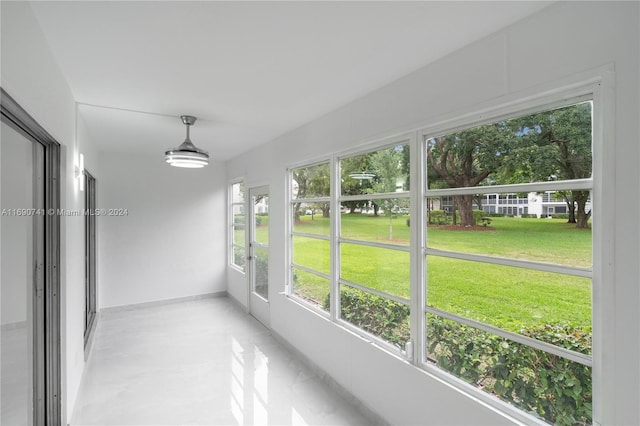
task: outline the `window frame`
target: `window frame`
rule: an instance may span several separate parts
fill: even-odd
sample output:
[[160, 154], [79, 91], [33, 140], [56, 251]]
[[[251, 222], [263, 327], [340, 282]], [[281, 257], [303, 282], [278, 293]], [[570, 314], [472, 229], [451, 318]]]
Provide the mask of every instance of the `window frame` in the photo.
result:
[[[333, 155], [330, 157], [322, 157], [314, 160], [293, 165], [287, 168], [286, 173], [287, 178], [286, 185], [287, 206], [286, 210], [287, 226], [287, 280], [285, 286], [285, 294], [289, 299], [301, 304], [323, 317], [331, 319], [332, 317], [331, 313], [299, 296], [294, 293], [293, 269], [295, 268], [316, 275], [329, 281], [331, 306], [333, 306], [333, 272], [334, 264], [333, 260], [335, 247], [332, 238], [334, 223], [334, 215], [331, 215], [330, 222], [329, 235], [313, 234], [294, 231], [293, 212], [293, 205], [299, 202], [328, 202], [330, 207], [330, 211], [335, 211], [333, 201], [333, 195], [335, 181], [333, 172], [335, 159]], [[329, 164], [330, 195], [326, 197], [293, 198], [293, 171], [298, 169], [314, 167], [323, 164]], [[311, 238], [329, 242], [330, 264], [330, 275], [301, 265], [295, 264], [293, 260], [294, 250], [293, 240], [295, 236], [307, 238]]]
[[[96, 215], [90, 213], [85, 216], [85, 306], [84, 331], [84, 339], [85, 359], [87, 358], [91, 348], [90, 342], [96, 327], [97, 299], [97, 249], [96, 244], [97, 232]], [[84, 199], [85, 203], [84, 207], [91, 212], [96, 211], [97, 196], [96, 193], [96, 178], [89, 172], [85, 169], [81, 178], [85, 180], [85, 194]]]
[[[246, 259], [247, 237], [247, 210], [246, 183], [244, 178], [237, 178], [228, 182], [228, 214], [228, 237], [228, 266], [244, 274], [246, 273]], [[242, 206], [245, 217], [245, 236], [243, 245], [236, 244], [234, 231], [235, 226], [234, 219], [234, 206]], [[233, 187], [237, 184], [244, 185], [243, 198], [243, 203], [234, 202], [233, 193]], [[245, 253], [245, 265], [243, 268], [235, 263], [235, 248], [241, 248]]]
[[[602, 396], [600, 390], [602, 386], [601, 375], [603, 353], [600, 327], [605, 307], [599, 295], [603, 294], [602, 283], [606, 282], [602, 253], [606, 245], [612, 250], [611, 240], [605, 245], [605, 232], [612, 232], [611, 225], [607, 225], [607, 214], [604, 208], [603, 181], [611, 179], [611, 168], [604, 167], [605, 159], [603, 122], [606, 106], [610, 107], [611, 99], [603, 95], [604, 76], [570, 87], [559, 88], [477, 113], [464, 116], [419, 129], [417, 137], [420, 150], [420, 170], [424, 172], [421, 181], [422, 209], [428, 196], [501, 193], [506, 196], [508, 192], [527, 192], [539, 189], [546, 191], [558, 189], [588, 189], [591, 193], [590, 198], [600, 201], [592, 204], [593, 216], [598, 218], [598, 224], [592, 228], [592, 268], [569, 267], [531, 262], [539, 270], [565, 273], [571, 270], [578, 276], [588, 276], [591, 280], [592, 304], [592, 353], [590, 357], [519, 335], [501, 330], [496, 327], [427, 307], [426, 301], [427, 283], [426, 255], [441, 254], [436, 250], [427, 248], [426, 224], [423, 223], [424, 231], [414, 237], [421, 239], [420, 255], [423, 260], [420, 266], [419, 305], [419, 344], [414, 345], [420, 368], [457, 387], [465, 390], [489, 405], [521, 421], [546, 424], [544, 421], [481, 390], [450, 373], [427, 361], [426, 344], [426, 324], [426, 313], [432, 313], [509, 339], [583, 364], [587, 361], [592, 370], [592, 417], [595, 425], [600, 415]], [[588, 100], [592, 100], [592, 177], [585, 179], [480, 187], [427, 190], [426, 147], [425, 138], [452, 133], [495, 122], [571, 105]], [[484, 259], [480, 256], [464, 254], [450, 257], [487, 261], [500, 265], [521, 266], [528, 262], [505, 260]], [[417, 222], [426, 222], [423, 210], [422, 220]]]
[[[590, 270], [592, 301], [592, 350], [591, 357], [592, 379], [592, 418], [595, 425], [599, 422], [610, 395], [614, 395], [614, 381], [609, 378], [614, 368], [604, 363], [604, 348], [616, 344], [615, 330], [611, 321], [607, 321], [605, 314], [615, 309], [615, 298], [612, 291], [605, 291], [604, 283], [614, 281], [614, 213], [606, 210], [605, 206], [615, 205], [616, 197], [613, 184], [615, 176], [614, 164], [615, 154], [612, 149], [606, 149], [604, 141], [615, 141], [614, 71], [612, 66], [604, 66], [595, 70], [503, 96], [432, 119], [423, 121], [420, 125], [386, 138], [373, 141], [346, 150], [330, 153], [331, 185], [331, 208], [334, 212], [341, 199], [339, 159], [394, 145], [390, 140], [397, 140], [407, 136], [411, 139], [410, 172], [411, 187], [409, 193], [411, 218], [422, 218], [411, 221], [410, 262], [410, 319], [411, 343], [404, 351], [339, 318], [339, 232], [340, 228], [339, 215], [332, 214], [330, 231], [331, 249], [331, 315], [291, 294], [291, 203], [287, 204], [288, 262], [289, 278], [285, 285], [286, 299], [329, 319], [332, 323], [376, 344], [380, 348], [405, 359], [417, 368], [449, 385], [513, 420], [530, 424], [546, 424], [544, 421], [481, 390], [437, 366], [426, 363], [426, 229], [425, 200], [428, 195], [426, 183], [426, 145], [423, 141], [425, 136], [452, 133], [495, 121], [513, 118], [570, 105], [582, 98], [592, 100], [592, 177], [575, 181], [577, 188], [585, 187], [591, 190], [592, 214], [598, 221], [592, 232], [592, 264]], [[508, 186], [508, 191], [521, 192], [536, 186], [552, 190], [567, 186], [567, 181], [539, 184], [521, 184]], [[301, 161], [287, 169], [287, 201], [291, 201], [291, 169], [328, 161], [326, 156], [320, 160]], [[504, 192], [504, 185], [498, 192], [495, 186], [479, 192], [479, 187], [473, 188], [475, 193], [491, 193]], [[452, 195], [461, 189], [449, 189]]]
[[[412, 267], [411, 244], [413, 240], [410, 229], [410, 242], [407, 246], [385, 243], [381, 243], [342, 237], [342, 226], [341, 215], [333, 215], [332, 218], [335, 222], [335, 231], [332, 235], [334, 250], [333, 265], [335, 266], [334, 279], [332, 283], [332, 320], [337, 324], [369, 340], [388, 351], [404, 358], [408, 356], [407, 345], [412, 340], [410, 339], [402, 349], [383, 339], [356, 326], [341, 318], [340, 290], [343, 285], [363, 292], [388, 299], [394, 302], [408, 306], [410, 310], [410, 325], [413, 312], [411, 305], [412, 283], [411, 271]], [[341, 247], [342, 243], [409, 252], [409, 295], [408, 299], [368, 287], [364, 285], [346, 280], [341, 278]], [[410, 204], [409, 212], [413, 207], [411, 191], [401, 191], [402, 197], [392, 197], [396, 192], [379, 193], [358, 195], [342, 195], [341, 174], [340, 164], [341, 160], [391, 148], [400, 145], [407, 145], [410, 150], [410, 182], [413, 165], [411, 161], [415, 145], [415, 133], [411, 132], [386, 138], [355, 149], [349, 149], [335, 155], [333, 165], [336, 184], [332, 188], [334, 206], [341, 206], [342, 201], [394, 198], [407, 198]]]

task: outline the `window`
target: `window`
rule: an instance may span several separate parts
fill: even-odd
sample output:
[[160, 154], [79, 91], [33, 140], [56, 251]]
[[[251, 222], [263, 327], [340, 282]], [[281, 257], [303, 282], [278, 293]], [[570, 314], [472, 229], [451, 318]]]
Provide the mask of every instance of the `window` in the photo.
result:
[[230, 185], [230, 210], [229, 214], [230, 220], [230, 264], [240, 270], [244, 272], [246, 255], [245, 246], [246, 219], [245, 214], [245, 190], [243, 181], [235, 182]]
[[603, 216], [594, 197], [592, 95], [580, 96], [545, 105], [528, 101], [534, 108], [483, 118], [484, 122], [415, 132], [415, 136], [388, 139], [367, 150], [334, 155], [333, 159], [289, 169], [290, 277], [287, 294], [330, 319], [467, 391], [477, 388], [477, 396], [495, 407], [516, 407], [511, 412], [526, 423], [529, 414], [556, 424], [592, 423], [592, 289], [594, 279], [603, 277], [593, 259], [592, 230]]
[[321, 309], [329, 311], [330, 277], [331, 272], [330, 263], [330, 241], [329, 237], [330, 223], [330, 162], [325, 162], [317, 164], [290, 170], [291, 194], [291, 200], [290, 207], [292, 224], [291, 241], [292, 253], [291, 270], [292, 294]]
[[[592, 188], [592, 101], [586, 101], [439, 135], [425, 135], [426, 176], [434, 179], [426, 193], [425, 206], [437, 205], [440, 199], [453, 198], [452, 220], [445, 224], [427, 226], [425, 254], [426, 266], [426, 303], [424, 308], [426, 356], [424, 362], [438, 367], [524, 410], [553, 423], [591, 423], [592, 227], [590, 196]], [[476, 212], [473, 200], [489, 192], [497, 193], [500, 204], [509, 204], [498, 211], [507, 217], [492, 217], [490, 224], [480, 222], [484, 212]], [[527, 193], [527, 218], [518, 217], [517, 193]], [[561, 218], [548, 220], [547, 216], [559, 211], [568, 212]]]
[[338, 201], [345, 212], [338, 217], [339, 241], [339, 318], [364, 330], [402, 349], [409, 340], [410, 256], [410, 234], [407, 220], [410, 209], [409, 179], [410, 169], [410, 147], [407, 141], [401, 141], [388, 147], [354, 156], [341, 158], [339, 162], [340, 187]]

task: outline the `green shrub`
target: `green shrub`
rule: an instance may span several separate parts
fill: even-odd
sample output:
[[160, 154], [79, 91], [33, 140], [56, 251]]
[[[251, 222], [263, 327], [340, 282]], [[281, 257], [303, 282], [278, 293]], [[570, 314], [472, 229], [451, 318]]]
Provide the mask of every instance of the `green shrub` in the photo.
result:
[[429, 223], [432, 224], [436, 224], [441, 225], [446, 224], [450, 222], [450, 216], [448, 216], [446, 212], [442, 210], [431, 210], [429, 213]]
[[255, 278], [256, 286], [255, 291], [263, 297], [267, 297], [268, 283], [268, 257], [261, 253], [255, 254]]
[[245, 255], [244, 250], [237, 247], [233, 247], [234, 254], [234, 264], [244, 268], [245, 264]]
[[[234, 225], [236, 229], [240, 229], [244, 228], [245, 220], [245, 216], [243, 215], [235, 215], [234, 218]], [[260, 226], [262, 223], [264, 214], [260, 215], [256, 215], [255, 218], [256, 222], [256, 226]]]
[[566, 213], [557, 213], [550, 216], [554, 219], [568, 219], [569, 217], [570, 216]]
[[[483, 331], [429, 314], [427, 327], [428, 353], [440, 367], [456, 375], [464, 380], [500, 397], [525, 411], [533, 413], [550, 422], [561, 425], [592, 424], [591, 405], [592, 392], [590, 368], [572, 361], [503, 338]], [[520, 331], [524, 335], [587, 354], [591, 346], [591, 331], [564, 325], [541, 325]]]
[[524, 213], [519, 216], [522, 218], [534, 218], [538, 217], [534, 214]]
[[[350, 287], [342, 286], [340, 295], [341, 313], [341, 318], [360, 328], [385, 340], [403, 349], [410, 337], [408, 320], [410, 311], [408, 306], [380, 296], [375, 295]], [[324, 309], [328, 310], [330, 305], [330, 298], [328, 294], [324, 303]]]
[[[474, 385], [552, 423], [560, 425], [592, 424], [592, 397], [591, 368], [564, 358], [511, 341], [494, 334], [429, 314], [427, 318], [427, 349], [429, 358], [441, 368]], [[341, 289], [341, 317], [352, 324], [402, 348], [410, 338], [409, 317], [410, 309], [406, 305], [344, 285]], [[581, 353], [589, 354], [591, 350], [591, 330], [564, 324], [558, 325], [543, 324], [531, 327], [524, 327], [519, 331], [523, 335]], [[329, 310], [330, 298], [327, 294], [323, 308]]]
[[473, 210], [472, 213], [473, 215], [474, 225], [481, 225], [482, 223], [482, 218], [487, 216], [483, 210]]

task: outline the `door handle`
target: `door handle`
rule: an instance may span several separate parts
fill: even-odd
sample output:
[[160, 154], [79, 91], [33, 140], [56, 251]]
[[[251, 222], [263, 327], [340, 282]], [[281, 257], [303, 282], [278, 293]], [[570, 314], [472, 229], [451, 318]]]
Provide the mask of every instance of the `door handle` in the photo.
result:
[[248, 256], [247, 255], [246, 260], [252, 260], [252, 256]]

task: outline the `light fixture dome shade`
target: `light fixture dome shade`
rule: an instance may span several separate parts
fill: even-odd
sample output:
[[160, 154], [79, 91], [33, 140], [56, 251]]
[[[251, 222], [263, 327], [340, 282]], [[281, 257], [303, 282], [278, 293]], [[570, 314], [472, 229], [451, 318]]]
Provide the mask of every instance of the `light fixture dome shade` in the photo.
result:
[[166, 163], [174, 167], [193, 168], [200, 168], [208, 165], [209, 157], [208, 152], [196, 147], [191, 141], [189, 135], [189, 127], [195, 123], [196, 117], [184, 115], [181, 118], [183, 122], [187, 127], [187, 135], [185, 141], [177, 148], [165, 151], [165, 159]]

